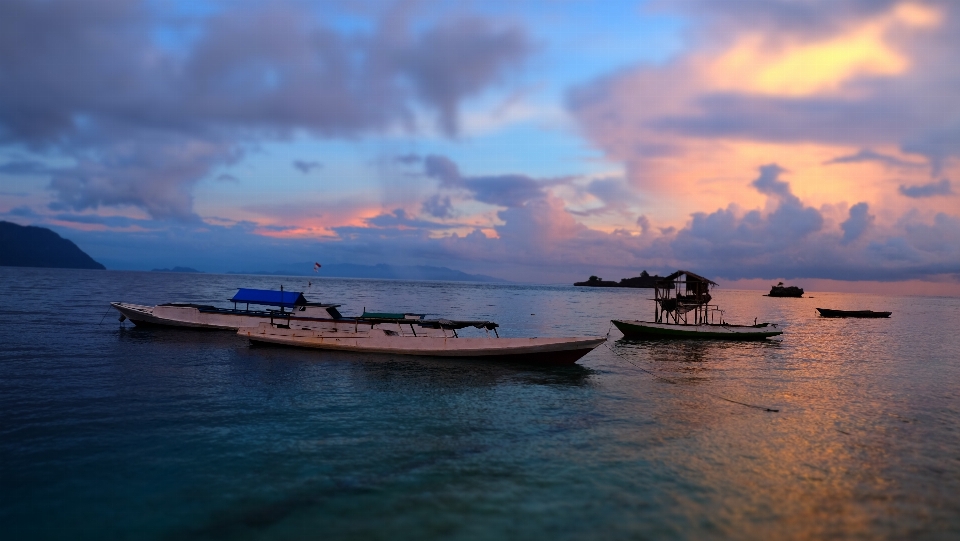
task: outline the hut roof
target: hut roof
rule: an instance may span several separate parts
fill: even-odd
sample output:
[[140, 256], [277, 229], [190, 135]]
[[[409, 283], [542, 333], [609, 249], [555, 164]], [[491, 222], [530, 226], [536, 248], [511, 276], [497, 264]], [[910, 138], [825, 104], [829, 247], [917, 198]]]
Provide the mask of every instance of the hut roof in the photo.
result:
[[663, 282], [671, 282], [675, 280], [682, 275], [687, 275], [687, 281], [698, 281], [707, 283], [713, 285], [717, 286], [718, 284], [706, 278], [692, 272], [684, 270], [679, 270], [660, 280]]

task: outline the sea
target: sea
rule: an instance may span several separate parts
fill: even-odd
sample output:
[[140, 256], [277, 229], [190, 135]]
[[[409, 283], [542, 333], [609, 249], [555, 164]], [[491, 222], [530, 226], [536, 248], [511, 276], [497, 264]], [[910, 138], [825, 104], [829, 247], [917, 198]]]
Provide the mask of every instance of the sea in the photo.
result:
[[[612, 318], [651, 319], [653, 312], [652, 290], [542, 285], [399, 281], [0, 267], [0, 522], [3, 539], [270, 540], [327, 539], [957, 539], [960, 533], [960, 298], [808, 292], [803, 299], [768, 298], [760, 292], [717, 288], [712, 292], [729, 323], [773, 322], [785, 333], [778, 339], [757, 342], [625, 340], [610, 323]], [[608, 336], [607, 342], [570, 367], [546, 367], [461, 360], [434, 360], [253, 346], [231, 332], [141, 328], [119, 321], [110, 300], [147, 304], [187, 301], [225, 306], [238, 287], [276, 289], [282, 285], [315, 301], [340, 303], [346, 316], [367, 311], [409, 311], [435, 317], [497, 320], [501, 336]], [[816, 307], [893, 311], [889, 319], [825, 319], [817, 317]]]

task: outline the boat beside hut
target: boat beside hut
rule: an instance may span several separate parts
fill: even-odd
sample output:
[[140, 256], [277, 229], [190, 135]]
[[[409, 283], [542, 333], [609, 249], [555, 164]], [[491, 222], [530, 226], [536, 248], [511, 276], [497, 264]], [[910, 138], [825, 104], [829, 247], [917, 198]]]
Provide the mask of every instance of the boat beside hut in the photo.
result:
[[716, 282], [689, 271], [679, 270], [674, 273], [658, 281], [654, 289], [654, 321], [624, 320], [612, 320], [613, 324], [623, 333], [625, 338], [642, 338], [646, 337], [667, 338], [700, 338], [734, 340], [760, 340], [783, 334], [774, 323], [756, 323], [752, 325], [735, 325], [727, 323], [724, 319], [724, 312], [718, 306], [710, 304], [712, 297], [709, 292], [710, 286], [716, 286]]

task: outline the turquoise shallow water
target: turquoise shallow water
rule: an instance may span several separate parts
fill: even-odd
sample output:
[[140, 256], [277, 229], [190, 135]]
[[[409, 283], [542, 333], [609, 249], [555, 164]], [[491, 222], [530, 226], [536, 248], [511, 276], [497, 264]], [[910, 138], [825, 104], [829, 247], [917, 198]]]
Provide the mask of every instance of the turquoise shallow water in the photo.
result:
[[[309, 299], [343, 303], [347, 315], [367, 310], [411, 310], [439, 316], [497, 320], [506, 336], [606, 335], [611, 317], [649, 319], [649, 291], [536, 286], [318, 279], [296, 278], [0, 268], [0, 522], [11, 539], [405, 539], [828, 538], [955, 538], [960, 532], [960, 299], [949, 298], [860, 296], [812, 292], [813, 299], [769, 299], [757, 292], [717, 289], [714, 296], [732, 322], [775, 321], [786, 329], [782, 342], [754, 343], [622, 341], [614, 328], [608, 342], [572, 367], [550, 368], [364, 356], [254, 347], [230, 333], [121, 327], [106, 304], [113, 299], [148, 304], [178, 300], [221, 303], [239, 287], [303, 289]], [[816, 306], [893, 310], [890, 320], [828, 320], [815, 317]], [[770, 413], [721, 400], [718, 396], [781, 410]]]

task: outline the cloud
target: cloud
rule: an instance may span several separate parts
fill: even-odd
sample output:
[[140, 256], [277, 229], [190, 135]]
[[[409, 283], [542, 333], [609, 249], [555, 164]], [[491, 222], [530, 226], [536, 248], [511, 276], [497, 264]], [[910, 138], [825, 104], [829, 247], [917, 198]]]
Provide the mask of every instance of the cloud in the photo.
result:
[[585, 210], [569, 210], [573, 214], [579, 216], [595, 216], [613, 213], [619, 213], [625, 215], [630, 214], [630, 205], [638, 200], [636, 194], [621, 177], [606, 177], [592, 180], [583, 191], [601, 204]]
[[440, 181], [441, 189], [459, 189], [467, 192], [472, 199], [487, 204], [511, 208], [524, 206], [533, 201], [538, 201], [547, 197], [546, 188], [568, 182], [569, 179], [538, 180], [525, 175], [515, 174], [476, 176], [462, 176], [459, 167], [447, 157], [438, 155], [430, 155], [423, 158], [424, 174], [429, 178], [433, 178]]
[[940, 181], [921, 185], [906, 186], [901, 184], [898, 189], [901, 194], [907, 197], [914, 198], [923, 198], [939, 196], [948, 196], [954, 194], [951, 183], [948, 179], [941, 179]]
[[0, 173], [11, 175], [40, 175], [51, 173], [51, 168], [42, 162], [34, 160], [14, 160], [0, 165]]
[[451, 200], [449, 196], [441, 196], [437, 194], [427, 199], [422, 206], [423, 211], [429, 215], [438, 218], [448, 218], [453, 216], [453, 210]]
[[425, 176], [440, 180], [442, 185], [452, 186], [460, 184], [461, 179], [460, 172], [458, 166], [451, 160], [443, 156], [431, 155], [423, 159]]
[[756, 188], [759, 192], [776, 198], [789, 204], [794, 205], [799, 204], [799, 199], [793, 195], [790, 189], [789, 183], [779, 180], [779, 175], [788, 171], [776, 164], [769, 164], [760, 167], [760, 176], [750, 184]]
[[308, 174], [314, 169], [318, 169], [322, 168], [322, 163], [315, 161], [310, 161], [296, 160], [291, 164], [303, 174]]
[[874, 162], [881, 163], [890, 166], [911, 168], [920, 167], [924, 167], [924, 164], [903, 160], [897, 157], [880, 153], [867, 149], [860, 149], [857, 153], [843, 156], [839, 156], [823, 162], [824, 165], [845, 164], [855, 163]]
[[413, 153], [409, 153], [407, 154], [399, 155], [395, 157], [395, 161], [402, 164], [409, 165], [419, 163], [424, 159], [420, 155]]
[[[299, 129], [318, 137], [354, 138], [395, 129], [417, 130], [415, 111], [434, 112], [444, 134], [456, 136], [458, 108], [463, 100], [497, 83], [533, 50], [524, 30], [475, 17], [417, 19], [411, 2], [396, 2], [372, 19], [368, 30], [341, 30], [325, 23], [336, 18], [337, 4], [327, 4], [322, 18], [306, 3], [239, 3], [209, 14], [174, 13], [153, 2], [51, 0], [43, 2], [12, 0], [0, 4], [0, 105], [0, 145], [22, 145], [42, 157], [56, 154], [76, 162], [52, 177], [50, 186], [62, 206], [79, 210], [101, 206], [134, 205], [159, 218], [192, 219], [192, 188], [215, 167], [234, 162], [248, 144], [286, 137]], [[193, 36], [164, 42], [162, 35]]]
[[[685, 267], [717, 279], [766, 278], [819, 278], [887, 281], [928, 278], [945, 274], [960, 277], [960, 218], [941, 213], [908, 212], [892, 224], [877, 223], [866, 203], [857, 203], [839, 215], [840, 204], [814, 209], [795, 194], [783, 168], [774, 162], [758, 169], [756, 177], [740, 181], [765, 196], [767, 204], [753, 210], [731, 203], [714, 211], [693, 213], [681, 228], [660, 228], [659, 234], [631, 234], [625, 231], [603, 232], [585, 226], [548, 187], [550, 180], [531, 179], [541, 190], [501, 196], [496, 222], [483, 227], [432, 215], [426, 210], [431, 200], [444, 207], [447, 194], [431, 194], [413, 208], [422, 208], [422, 216], [402, 208], [339, 219], [325, 238], [301, 233], [323, 227], [293, 221], [294, 208], [273, 209], [292, 221], [268, 223], [218, 221], [174, 226], [153, 220], [66, 213], [45, 217], [55, 225], [76, 224], [77, 230], [69, 235], [93, 246], [91, 253], [118, 268], [164, 266], [160, 253], [175, 251], [192, 267], [214, 270], [244, 270], [250, 260], [305, 261], [322, 252], [324, 260], [371, 264], [432, 264], [531, 282], [570, 282], [594, 274], [619, 278], [637, 275], [641, 269], [661, 273]], [[462, 174], [454, 162], [438, 160], [455, 167], [463, 184], [447, 188], [468, 197], [473, 193], [465, 183], [490, 177]], [[642, 215], [637, 225], [651, 229], [650, 219]], [[92, 232], [88, 225], [103, 225]], [[303, 215], [315, 217], [316, 209]], [[31, 214], [34, 223], [43, 218]]]
[[[918, 3], [852, 1], [844, 2], [773, 0], [769, 2], [747, 0], [723, 3], [703, 1], [660, 2], [658, 7], [690, 16], [690, 48], [663, 63], [633, 65], [570, 89], [566, 103], [585, 135], [611, 160], [625, 164], [631, 183], [656, 192], [692, 188], [696, 166], [683, 159], [702, 161], [716, 153], [716, 164], [732, 169], [710, 171], [710, 175], [729, 176], [744, 165], [738, 156], [750, 156], [755, 164], [759, 146], [778, 149], [777, 161], [799, 160], [812, 149], [891, 148], [922, 156], [933, 174], [960, 155], [960, 122], [942, 112], [960, 110], [960, 94], [954, 91], [960, 80], [954, 52], [960, 48], [960, 4], [938, 1]], [[868, 150], [827, 163], [851, 163], [872, 160], [905, 167], [909, 162]]]
[[645, 235], [647, 234], [651, 227], [650, 219], [645, 215], [640, 215], [637, 219], [636, 223], [641, 229], [641, 233]]
[[862, 202], [855, 205], [849, 209], [849, 219], [840, 224], [843, 231], [843, 237], [840, 244], [845, 245], [861, 237], [866, 230], [874, 220], [875, 218], [868, 214], [869, 207], [867, 203]]
[[459, 224], [447, 224], [433, 221], [421, 220], [408, 216], [404, 209], [396, 209], [390, 213], [383, 213], [366, 220], [367, 225], [376, 228], [396, 228], [414, 230], [441, 230], [459, 226]]

